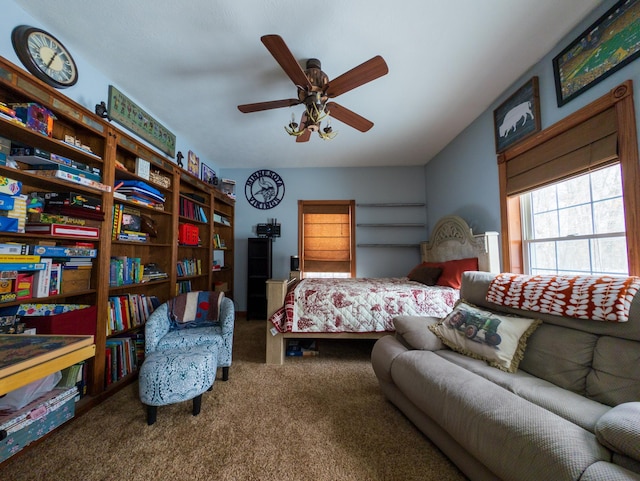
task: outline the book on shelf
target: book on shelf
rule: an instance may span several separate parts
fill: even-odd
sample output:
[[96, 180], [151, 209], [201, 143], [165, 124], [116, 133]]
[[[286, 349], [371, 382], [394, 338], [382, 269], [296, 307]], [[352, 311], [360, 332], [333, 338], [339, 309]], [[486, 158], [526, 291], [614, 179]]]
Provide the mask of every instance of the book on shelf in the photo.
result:
[[116, 240], [120, 241], [143, 242], [143, 243], [148, 241], [148, 234], [144, 233], [134, 232], [122, 232], [117, 235]]
[[57, 295], [61, 293], [62, 269], [61, 263], [54, 262], [51, 266], [51, 271], [49, 291], [49, 295], [52, 296]]
[[17, 243], [0, 243], [0, 254], [21, 255], [29, 253], [29, 247], [27, 244]]
[[55, 170], [26, 170], [26, 172], [44, 177], [49, 177], [78, 184], [96, 189], [105, 192], [111, 192], [112, 187], [91, 179], [59, 169]]
[[49, 297], [50, 287], [51, 275], [53, 260], [50, 258], [44, 257], [40, 260], [46, 265], [44, 269], [36, 272], [34, 276], [34, 282], [33, 297], [38, 298]]
[[176, 266], [177, 274], [180, 277], [198, 275], [202, 274], [202, 259], [193, 258], [191, 259], [184, 259], [178, 262]]
[[113, 287], [138, 283], [142, 282], [143, 278], [144, 268], [139, 257], [113, 256], [110, 260], [110, 268], [109, 285]]
[[33, 255], [27, 254], [23, 255], [9, 254], [0, 254], [0, 264], [13, 263], [35, 263], [40, 262], [40, 255]]
[[92, 269], [93, 265], [92, 261], [88, 258], [81, 258], [80, 260], [68, 259], [69, 260], [60, 259], [62, 266], [63, 264], [63, 269]]
[[76, 237], [99, 238], [100, 229], [98, 227], [82, 226], [59, 224], [31, 223], [27, 223], [25, 227], [26, 232], [46, 234], [53, 236], [69, 236]]
[[144, 265], [143, 271], [142, 282], [149, 282], [149, 281], [165, 279], [169, 277], [167, 273], [162, 270], [157, 264], [153, 263], [149, 263]]
[[159, 304], [159, 299], [155, 296], [148, 296], [144, 294], [124, 294], [109, 297], [109, 322], [107, 331], [107, 335], [143, 326], [151, 314]]
[[98, 173], [91, 171], [75, 168], [71, 166], [55, 163], [42, 164], [30, 165], [29, 169], [24, 169], [31, 174], [34, 170], [37, 173], [45, 171], [59, 171], [86, 178], [98, 182], [102, 182], [102, 176]]
[[12, 262], [5, 262], [0, 264], [0, 271], [16, 271], [20, 272], [27, 271], [32, 271], [41, 270], [45, 269], [45, 263], [40, 261], [41, 262], [26, 262], [22, 263], [18, 262], [10, 263]]
[[47, 213], [68, 215], [74, 217], [95, 220], [102, 221], [105, 216], [104, 212], [94, 210], [84, 207], [69, 205], [45, 205], [43, 210]]
[[38, 255], [42, 257], [58, 257], [81, 258], [96, 258], [98, 253], [97, 249], [92, 247], [76, 246], [71, 246], [57, 245], [53, 246], [49, 245], [30, 245], [28, 248], [29, 253]]
[[101, 226], [101, 221], [94, 219], [90, 219], [74, 217], [62, 214], [57, 214], [46, 212], [31, 212], [27, 214], [27, 222], [36, 223], [56, 223], [60, 224], [99, 227]]
[[11, 158], [16, 161], [24, 164], [36, 166], [45, 165], [60, 165], [72, 167], [79, 170], [100, 174], [100, 169], [78, 161], [35, 147], [25, 146], [19, 146], [12, 142], [12, 147], [10, 153]]
[[45, 206], [59, 205], [79, 207], [97, 211], [102, 211], [102, 202], [101, 198], [91, 196], [86, 194], [70, 191], [68, 192], [46, 192], [39, 195], [44, 198]]
[[123, 193], [128, 194], [135, 194], [145, 198], [147, 198], [156, 202], [164, 203], [165, 197], [159, 190], [142, 181], [128, 180], [122, 180], [122, 186], [118, 190]]

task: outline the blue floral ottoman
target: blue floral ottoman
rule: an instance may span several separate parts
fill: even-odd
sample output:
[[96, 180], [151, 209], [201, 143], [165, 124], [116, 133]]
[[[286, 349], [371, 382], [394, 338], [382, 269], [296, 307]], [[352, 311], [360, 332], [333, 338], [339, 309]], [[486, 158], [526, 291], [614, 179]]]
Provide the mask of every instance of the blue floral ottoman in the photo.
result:
[[198, 415], [201, 407], [202, 394], [211, 388], [215, 380], [217, 367], [217, 349], [213, 346], [194, 346], [178, 349], [157, 351], [147, 355], [139, 371], [139, 394], [141, 401], [147, 408], [147, 425], [153, 425], [157, 416], [157, 407], [193, 399], [193, 416]]

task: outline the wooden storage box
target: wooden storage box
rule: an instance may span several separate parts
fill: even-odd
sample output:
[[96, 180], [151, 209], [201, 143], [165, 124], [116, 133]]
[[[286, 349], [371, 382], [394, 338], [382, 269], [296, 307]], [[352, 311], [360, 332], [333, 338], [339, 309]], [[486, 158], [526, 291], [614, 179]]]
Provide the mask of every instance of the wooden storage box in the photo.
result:
[[84, 291], [90, 289], [91, 269], [63, 269], [62, 274], [62, 283], [61, 285], [63, 294], [67, 294], [79, 291]]
[[171, 179], [168, 177], [156, 171], [152, 170], [149, 173], [149, 180], [154, 183], [168, 189], [171, 187]]
[[0, 416], [0, 431], [6, 432], [6, 437], [0, 441], [0, 462], [4, 461], [31, 443], [59, 426], [74, 417], [75, 409], [75, 398], [78, 392], [75, 386], [71, 388], [54, 389], [16, 412]]

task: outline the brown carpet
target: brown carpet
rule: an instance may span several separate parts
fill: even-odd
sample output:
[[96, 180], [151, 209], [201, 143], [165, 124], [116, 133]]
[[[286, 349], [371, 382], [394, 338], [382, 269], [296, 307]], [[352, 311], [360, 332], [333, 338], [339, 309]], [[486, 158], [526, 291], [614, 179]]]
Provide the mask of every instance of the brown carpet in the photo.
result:
[[212, 391], [204, 394], [201, 415], [191, 416], [191, 402], [159, 407], [157, 423], [147, 427], [145, 411], [137, 396], [137, 383], [131, 384], [87, 413], [61, 428], [37, 445], [5, 463], [0, 469], [0, 479], [16, 481], [51, 480], [116, 480], [139, 481], [159, 480], [256, 481], [308, 480], [321, 481], [360, 481], [465, 480], [464, 476], [381, 394], [369, 358], [373, 341], [324, 341], [319, 345], [320, 356], [312, 358], [288, 358], [284, 366], [264, 365], [264, 322], [236, 320], [234, 359], [228, 382], [217, 380]]

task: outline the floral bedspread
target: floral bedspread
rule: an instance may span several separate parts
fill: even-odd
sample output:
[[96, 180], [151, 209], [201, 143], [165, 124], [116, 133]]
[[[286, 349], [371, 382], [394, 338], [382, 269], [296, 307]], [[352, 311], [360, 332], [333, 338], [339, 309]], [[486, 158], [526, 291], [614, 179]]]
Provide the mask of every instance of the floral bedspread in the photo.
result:
[[399, 315], [422, 315], [444, 317], [452, 310], [455, 303], [459, 298], [459, 290], [438, 286], [429, 286], [409, 280], [405, 278], [360, 278], [338, 279], [304, 279], [293, 289], [287, 293], [284, 306], [274, 313], [270, 320], [280, 332], [381, 332], [394, 330], [392, 319]]

